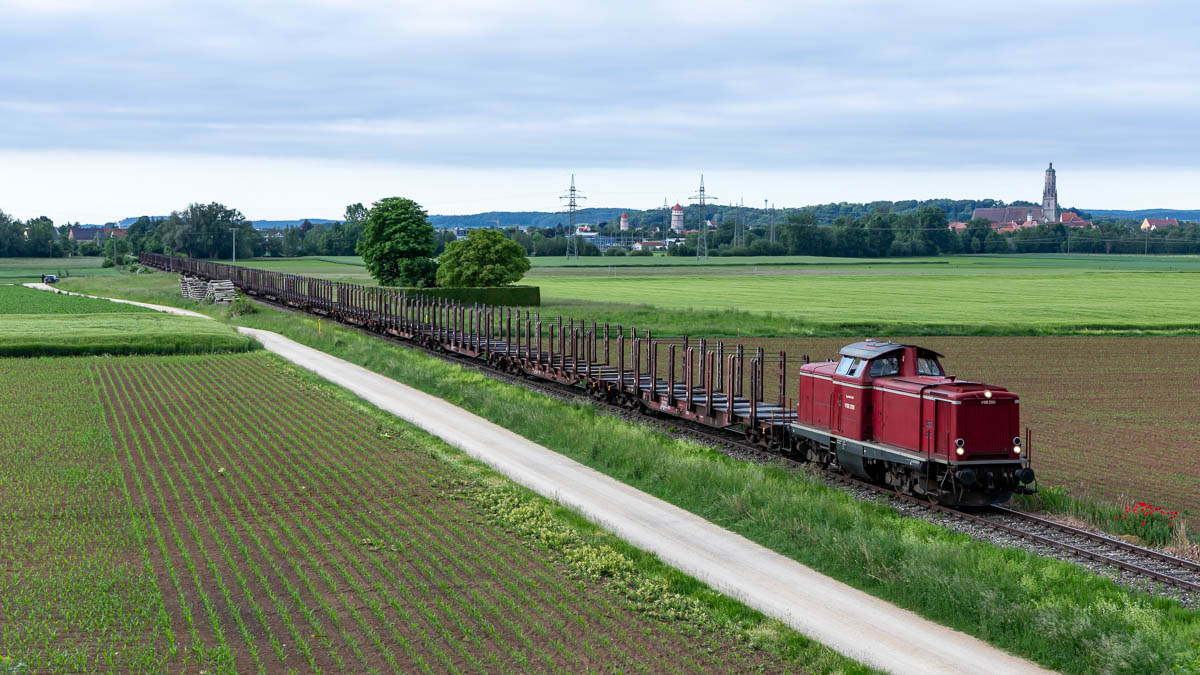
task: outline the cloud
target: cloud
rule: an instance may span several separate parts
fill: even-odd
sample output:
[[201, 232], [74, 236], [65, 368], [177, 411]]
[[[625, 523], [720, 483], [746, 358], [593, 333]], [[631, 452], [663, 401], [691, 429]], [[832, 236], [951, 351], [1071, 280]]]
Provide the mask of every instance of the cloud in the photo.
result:
[[722, 167], [763, 170], [1021, 168], [1051, 160], [1110, 171], [1131, 166], [1192, 167], [1197, 163], [1200, 51], [1189, 31], [1200, 11], [1188, 2], [881, 2], [613, 2], [609, 3], [334, 0], [188, 3], [151, 0], [0, 0], [0, 40], [6, 45], [0, 83], [0, 150], [230, 156], [562, 171], [571, 168]]

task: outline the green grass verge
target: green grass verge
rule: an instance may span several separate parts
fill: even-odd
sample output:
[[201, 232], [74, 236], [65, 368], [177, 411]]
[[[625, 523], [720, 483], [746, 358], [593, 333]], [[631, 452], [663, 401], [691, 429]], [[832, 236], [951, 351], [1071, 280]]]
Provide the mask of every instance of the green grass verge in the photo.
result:
[[436, 488], [465, 502], [495, 525], [551, 554], [577, 581], [602, 584], [624, 598], [635, 611], [655, 621], [688, 624], [693, 630], [719, 634], [790, 661], [805, 672], [838, 673], [867, 673], [875, 671], [845, 657], [670, 566], [591, 523], [575, 511], [562, 507], [515, 483], [433, 435], [276, 356], [271, 356], [282, 370], [378, 421], [380, 432], [403, 438], [414, 448], [427, 453], [445, 463], [447, 470]]
[[257, 342], [239, 334], [229, 326], [203, 318], [174, 316], [154, 312], [144, 313], [65, 314], [11, 314], [0, 317], [0, 356], [13, 357], [82, 355], [179, 354], [246, 351], [257, 347]]
[[[324, 321], [321, 327], [308, 316], [269, 310], [239, 320], [246, 325], [271, 330], [447, 400], [574, 459], [749, 538], [846, 583], [1044, 665], [1070, 673], [1166, 673], [1200, 658], [1200, 614], [1160, 597], [1126, 589], [1075, 566], [1014, 549], [1000, 548], [922, 521], [904, 518], [885, 505], [861, 502], [839, 490], [782, 469], [736, 461], [697, 444], [671, 438], [651, 428], [598, 414], [590, 405], [563, 403]], [[120, 282], [90, 281], [93, 291], [132, 297]], [[181, 301], [164, 284], [140, 297], [169, 304]]]

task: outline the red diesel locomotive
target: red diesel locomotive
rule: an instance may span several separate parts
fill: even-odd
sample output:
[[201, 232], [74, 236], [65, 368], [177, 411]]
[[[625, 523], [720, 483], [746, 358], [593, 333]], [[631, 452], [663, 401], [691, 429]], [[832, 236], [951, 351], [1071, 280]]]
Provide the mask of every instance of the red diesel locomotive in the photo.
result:
[[937, 353], [923, 347], [867, 340], [849, 345], [838, 352], [841, 360], [806, 364], [800, 369], [797, 419], [791, 426], [794, 452], [803, 453], [809, 460], [875, 482], [885, 483], [902, 492], [952, 504], [981, 505], [1006, 501], [1014, 493], [1033, 493], [1034, 474], [1020, 437], [1019, 396], [1000, 387], [959, 380], [945, 373]]

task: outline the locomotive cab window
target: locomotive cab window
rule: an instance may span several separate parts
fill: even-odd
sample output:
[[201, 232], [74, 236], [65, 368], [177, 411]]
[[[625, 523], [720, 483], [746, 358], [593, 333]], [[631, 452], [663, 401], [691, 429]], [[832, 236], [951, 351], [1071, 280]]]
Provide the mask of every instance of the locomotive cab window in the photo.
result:
[[871, 362], [869, 373], [870, 377], [882, 377], [898, 375], [900, 371], [898, 358], [893, 356], [876, 359]]
[[918, 374], [928, 376], [943, 376], [944, 372], [936, 358], [928, 357], [922, 357], [918, 359]]

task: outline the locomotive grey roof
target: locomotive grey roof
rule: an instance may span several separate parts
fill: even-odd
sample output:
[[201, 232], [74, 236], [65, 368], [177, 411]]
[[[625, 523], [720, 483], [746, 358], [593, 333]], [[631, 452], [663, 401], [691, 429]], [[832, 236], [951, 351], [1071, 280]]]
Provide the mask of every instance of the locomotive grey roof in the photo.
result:
[[893, 352], [902, 350], [908, 346], [916, 347], [921, 354], [928, 353], [941, 358], [941, 354], [926, 348], [914, 345], [906, 345], [898, 343], [870, 340], [850, 344], [838, 351], [840, 355], [858, 358], [871, 359]]

